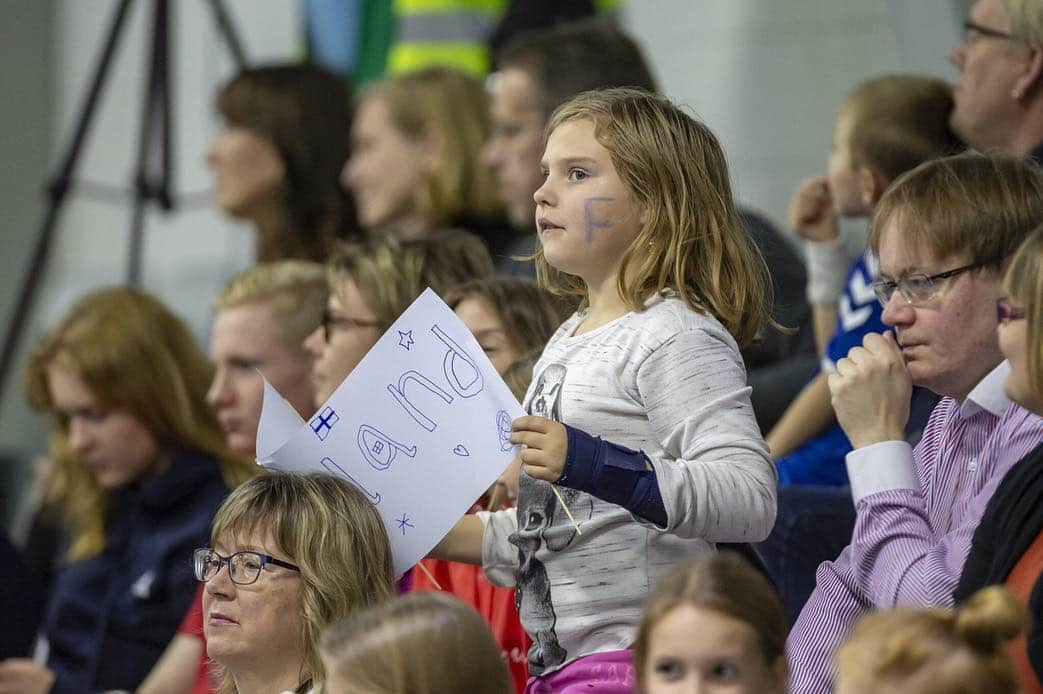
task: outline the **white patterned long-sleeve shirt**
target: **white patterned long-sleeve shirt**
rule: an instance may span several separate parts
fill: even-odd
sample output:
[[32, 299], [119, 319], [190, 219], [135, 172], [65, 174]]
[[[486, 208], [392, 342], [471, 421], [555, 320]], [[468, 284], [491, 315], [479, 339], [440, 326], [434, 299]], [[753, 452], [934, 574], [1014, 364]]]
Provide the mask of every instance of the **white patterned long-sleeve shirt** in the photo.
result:
[[547, 484], [522, 474], [518, 509], [484, 515], [483, 562], [488, 577], [502, 585], [516, 585], [522, 622], [533, 639], [529, 670], [534, 674], [548, 673], [581, 656], [631, 646], [646, 596], [662, 571], [683, 556], [712, 550], [716, 542], [756, 542], [768, 535], [775, 519], [776, 476], [752, 412], [743, 364], [735, 341], [716, 319], [689, 310], [679, 299], [656, 297], [641, 312], [633, 312], [590, 332], [572, 335], [583, 316], [574, 314], [553, 336], [536, 365], [525, 403], [527, 412], [551, 418], [647, 455], [655, 471], [668, 519], [664, 528], [642, 520], [620, 507], [580, 491], [559, 488], [583, 533], [578, 535]]

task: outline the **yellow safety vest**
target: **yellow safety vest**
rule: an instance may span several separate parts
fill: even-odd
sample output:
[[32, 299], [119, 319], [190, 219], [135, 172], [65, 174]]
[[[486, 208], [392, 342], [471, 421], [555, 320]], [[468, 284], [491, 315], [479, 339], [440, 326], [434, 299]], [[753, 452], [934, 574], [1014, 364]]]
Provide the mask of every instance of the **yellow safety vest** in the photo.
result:
[[388, 58], [387, 71], [392, 74], [408, 72], [435, 64], [452, 66], [478, 76], [486, 75], [492, 62], [487, 43], [489, 37], [506, 10], [507, 0], [393, 0], [393, 10], [395, 21], [394, 37]]

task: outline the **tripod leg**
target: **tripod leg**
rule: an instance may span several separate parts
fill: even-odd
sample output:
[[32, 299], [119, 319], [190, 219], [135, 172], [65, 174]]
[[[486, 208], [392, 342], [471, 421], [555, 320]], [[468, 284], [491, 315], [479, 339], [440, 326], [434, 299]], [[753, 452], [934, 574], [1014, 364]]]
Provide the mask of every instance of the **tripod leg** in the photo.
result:
[[118, 44], [131, 0], [122, 0], [112, 17], [106, 40], [94, 72], [90, 87], [78, 117], [72, 140], [63, 157], [56, 174], [48, 183], [48, 207], [33, 244], [28, 267], [23, 277], [0, 355], [0, 392], [2, 392], [34, 302], [37, 288], [44, 273], [52, 239], [84, 143], [95, 113], [98, 100], [108, 77], [112, 57]]
[[151, 61], [145, 84], [134, 187], [135, 194], [132, 208], [127, 265], [127, 283], [133, 286], [140, 285], [144, 245], [144, 220], [147, 202], [155, 199], [166, 211], [171, 208], [170, 178], [171, 174], [169, 65], [169, 0], [154, 0]]
[[[171, 26], [169, 0], [155, 0], [154, 8], [151, 63], [146, 85], [134, 188], [135, 196], [132, 208], [126, 280], [129, 285], [140, 285], [144, 253], [145, 215], [147, 200], [156, 200], [165, 211], [173, 208], [173, 197], [171, 192], [172, 170], [172, 129], [170, 79]], [[216, 24], [240, 69], [244, 66], [245, 56], [228, 14], [220, 0], [209, 0]]]
[[247, 64], [246, 55], [227, 10], [221, 0], [208, 0], [217, 27], [224, 39], [234, 60], [237, 70], [242, 70]]

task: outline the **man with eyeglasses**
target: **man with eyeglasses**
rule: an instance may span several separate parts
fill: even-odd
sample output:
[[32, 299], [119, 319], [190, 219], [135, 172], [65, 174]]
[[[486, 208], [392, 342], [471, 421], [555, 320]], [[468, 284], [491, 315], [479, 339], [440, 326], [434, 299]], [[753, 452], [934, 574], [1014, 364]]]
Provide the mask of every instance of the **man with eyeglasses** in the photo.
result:
[[976, 0], [965, 23], [963, 40], [950, 52], [950, 60], [959, 71], [954, 93], [955, 106], [950, 121], [953, 130], [970, 146], [979, 151], [1000, 151], [1043, 161], [1043, 23], [1043, 0]]
[[[883, 307], [882, 321], [893, 330], [869, 336], [838, 363], [828, 382], [838, 419], [854, 448], [846, 459], [857, 515], [852, 540], [835, 561], [822, 563], [816, 573], [816, 587], [790, 634], [787, 650], [792, 672], [791, 690], [803, 694], [830, 691], [833, 654], [856, 619], [867, 611], [900, 605], [949, 606], [981, 514], [1006, 470], [1043, 439], [1043, 419], [1011, 402], [1002, 391], [1008, 367], [1000, 352], [996, 330], [1004, 264], [1043, 216], [1043, 170], [1014, 156], [961, 155], [929, 162], [903, 176], [882, 196], [871, 226], [869, 246], [879, 261], [881, 279], [872, 286]], [[944, 397], [934, 409], [915, 450], [902, 439], [913, 385], [926, 387]]]

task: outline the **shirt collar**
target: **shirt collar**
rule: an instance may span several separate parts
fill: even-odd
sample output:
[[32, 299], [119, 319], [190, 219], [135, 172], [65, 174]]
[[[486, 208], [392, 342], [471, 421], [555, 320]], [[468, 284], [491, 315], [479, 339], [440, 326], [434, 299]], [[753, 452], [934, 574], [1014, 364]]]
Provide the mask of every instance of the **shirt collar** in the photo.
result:
[[960, 411], [961, 417], [968, 418], [981, 411], [986, 411], [1000, 418], [1013, 402], [1004, 393], [1003, 384], [1010, 371], [1009, 361], [1004, 360], [984, 377], [972, 390], [961, 404]]

